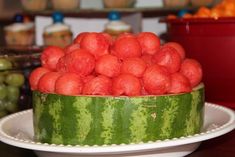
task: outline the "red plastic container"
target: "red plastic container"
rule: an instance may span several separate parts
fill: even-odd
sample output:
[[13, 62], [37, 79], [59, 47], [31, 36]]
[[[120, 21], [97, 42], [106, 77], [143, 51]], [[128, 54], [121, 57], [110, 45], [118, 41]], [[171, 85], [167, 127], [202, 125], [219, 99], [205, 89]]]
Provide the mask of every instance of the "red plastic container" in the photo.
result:
[[206, 101], [220, 103], [223, 105], [230, 107], [235, 108], [235, 18], [221, 18], [216, 20], [214, 19], [173, 19], [163, 21], [167, 23], [168, 29], [167, 33], [170, 41], [174, 41], [178, 42], [183, 45], [186, 50], [186, 54], [188, 58], [193, 58], [198, 60], [202, 65], [204, 73], [203, 80], [205, 84], [206, 90]]

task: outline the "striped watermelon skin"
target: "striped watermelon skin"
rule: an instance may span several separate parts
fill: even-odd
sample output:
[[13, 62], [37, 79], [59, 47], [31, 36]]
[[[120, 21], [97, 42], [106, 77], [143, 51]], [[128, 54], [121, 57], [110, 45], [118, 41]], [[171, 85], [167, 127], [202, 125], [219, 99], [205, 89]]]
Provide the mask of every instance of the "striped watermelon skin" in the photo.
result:
[[124, 144], [136, 143], [168, 139], [195, 134], [200, 132], [203, 124], [204, 104], [204, 86], [202, 85], [191, 93], [174, 95], [158, 96], [128, 97], [122, 97], [80, 96], [65, 96], [53, 94], [44, 94], [34, 90], [33, 94], [34, 130], [36, 140], [43, 143], [71, 145], [102, 145], [119, 144], [126, 143]]

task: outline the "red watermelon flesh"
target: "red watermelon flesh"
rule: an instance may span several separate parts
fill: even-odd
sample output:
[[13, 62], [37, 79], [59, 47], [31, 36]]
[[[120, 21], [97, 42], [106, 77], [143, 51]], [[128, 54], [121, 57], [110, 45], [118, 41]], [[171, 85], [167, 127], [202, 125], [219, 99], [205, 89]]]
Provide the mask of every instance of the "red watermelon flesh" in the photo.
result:
[[180, 55], [182, 60], [186, 59], [185, 58], [185, 50], [181, 45], [176, 42], [169, 42], [163, 45], [165, 46], [169, 46], [175, 49], [179, 55]]
[[123, 74], [127, 73], [125, 74], [131, 74], [137, 77], [142, 77], [144, 72], [145, 72], [145, 70], [147, 66], [145, 62], [140, 58], [128, 58], [124, 60], [122, 65], [121, 68], [121, 73]]
[[45, 74], [49, 72], [50, 72], [50, 70], [46, 68], [42, 67], [39, 67], [35, 69], [30, 73], [29, 79], [29, 83], [30, 83], [31, 90], [37, 90], [38, 88], [38, 83], [41, 77]]
[[170, 79], [170, 75], [166, 68], [160, 65], [154, 65], [152, 66], [147, 68], [143, 76], [143, 82], [145, 90], [150, 94], [154, 94], [158, 95], [167, 93], [167, 92], [170, 88], [170, 83], [171, 83]]
[[113, 95], [118, 96], [122, 95], [131, 96], [137, 96], [141, 94], [141, 83], [139, 79], [133, 75], [129, 74], [122, 74], [117, 77], [113, 79], [113, 85], [112, 89], [113, 91]]
[[111, 77], [115, 77], [119, 75], [120, 73], [121, 62], [119, 60], [116, 56], [109, 54], [107, 55], [105, 55], [101, 57], [97, 60], [95, 70], [97, 74], [106, 75], [104, 76]]
[[123, 59], [136, 57], [140, 57], [141, 55], [141, 48], [140, 44], [135, 36], [130, 35], [128, 34], [124, 34], [126, 35], [121, 35], [121, 36], [117, 38], [113, 46], [112, 53], [118, 57], [118, 58]]
[[142, 48], [142, 54], [147, 54], [154, 55], [160, 48], [160, 40], [158, 36], [151, 32], [142, 32], [137, 35], [137, 38]]
[[95, 59], [92, 54], [91, 54], [87, 51], [82, 49], [78, 49], [78, 50], [72, 52], [65, 56], [64, 60], [65, 68], [67, 72], [71, 72], [76, 73], [81, 76], [85, 76], [91, 74], [95, 67]]
[[178, 71], [179, 71], [181, 64], [181, 59], [179, 55], [174, 48], [169, 47], [165, 46], [163, 46], [153, 57], [154, 62], [158, 64], [166, 67], [170, 73], [174, 73]]
[[54, 93], [55, 91], [55, 83], [57, 79], [61, 76], [61, 73], [57, 72], [49, 72], [45, 74], [40, 78], [40, 79], [38, 83], [38, 89], [40, 92], [47, 93]]
[[178, 73], [171, 74], [170, 79], [171, 77], [171, 87], [168, 92], [169, 93], [175, 94], [180, 93], [184, 93], [193, 91], [192, 90], [191, 85], [188, 79], [189, 78], [187, 78], [182, 74], [178, 72]]
[[80, 43], [81, 48], [86, 50], [88, 51], [93, 55], [94, 55], [96, 59], [97, 59], [102, 56], [106, 54], [109, 54], [109, 50], [110, 42], [107, 38], [107, 37], [100, 33], [89, 33], [85, 35], [84, 36]]
[[86, 35], [90, 33], [88, 32], [83, 32], [79, 34], [79, 36], [78, 34], [74, 40], [75, 45], [76, 44], [79, 44], [80, 46], [81, 41], [85, 36]]
[[181, 73], [188, 78], [191, 84], [191, 87], [195, 87], [196, 86], [201, 82], [203, 73], [202, 72], [202, 68], [199, 62], [194, 59], [185, 59], [182, 64], [181, 66], [180, 73]]
[[100, 75], [96, 77], [95, 77], [92, 79], [91, 79], [84, 85], [83, 94], [88, 95], [111, 95], [112, 89], [112, 80], [109, 78], [105, 76]]
[[42, 53], [40, 58], [41, 60], [41, 62], [42, 66], [47, 68], [53, 71], [57, 70], [56, 69], [56, 65], [59, 59], [64, 56], [65, 53], [64, 53], [63, 49], [55, 46], [48, 46]]
[[74, 73], [66, 73], [62, 74], [56, 81], [55, 86], [55, 92], [59, 94], [66, 95], [77, 95], [81, 94], [83, 86], [83, 83], [79, 75]]

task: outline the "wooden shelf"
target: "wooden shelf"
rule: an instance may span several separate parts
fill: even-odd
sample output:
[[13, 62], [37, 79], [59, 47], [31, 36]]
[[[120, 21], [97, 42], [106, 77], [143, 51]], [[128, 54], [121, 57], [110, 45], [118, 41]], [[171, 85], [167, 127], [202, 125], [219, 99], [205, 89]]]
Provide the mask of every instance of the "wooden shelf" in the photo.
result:
[[[81, 17], [102, 18], [107, 17], [107, 15], [109, 12], [114, 10], [117, 11], [121, 12], [122, 14], [141, 13], [142, 13], [143, 17], [151, 17], [166, 16], [169, 14], [176, 14], [181, 10], [186, 8], [180, 8], [162, 7], [154, 7], [152, 8], [115, 8], [111, 9], [107, 8], [97, 9], [79, 9], [71, 11], [62, 11], [62, 12], [65, 16], [74, 17]], [[23, 11], [22, 13], [33, 17], [38, 15], [45, 16], [51, 16], [51, 14], [55, 11], [51, 10], [44, 10], [46, 11], [35, 12], [27, 11]], [[192, 12], [199, 8], [192, 7], [188, 7], [187, 10]]]

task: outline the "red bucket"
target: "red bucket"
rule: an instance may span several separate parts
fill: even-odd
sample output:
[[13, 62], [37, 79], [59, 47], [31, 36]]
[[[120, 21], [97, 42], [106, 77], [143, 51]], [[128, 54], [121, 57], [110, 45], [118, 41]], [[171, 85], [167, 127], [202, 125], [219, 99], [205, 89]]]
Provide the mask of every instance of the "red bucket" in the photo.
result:
[[167, 34], [170, 41], [175, 41], [181, 44], [185, 48], [187, 57], [197, 59], [202, 65], [204, 73], [203, 80], [205, 84], [206, 90], [206, 101], [221, 103], [226, 106], [230, 107], [235, 108], [235, 18], [221, 18], [216, 20], [214, 19], [177, 19], [165, 20], [168, 29]]

